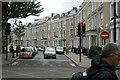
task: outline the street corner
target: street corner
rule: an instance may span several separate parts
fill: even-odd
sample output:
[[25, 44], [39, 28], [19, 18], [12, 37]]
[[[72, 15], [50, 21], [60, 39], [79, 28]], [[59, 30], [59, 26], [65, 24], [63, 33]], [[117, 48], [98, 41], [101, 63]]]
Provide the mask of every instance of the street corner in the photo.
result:
[[11, 64], [18, 60], [19, 57], [15, 57], [17, 58], [12, 59], [10, 63]]
[[78, 62], [71, 58], [69, 55], [65, 54], [64, 53], [65, 57], [67, 57], [75, 66], [79, 66]]

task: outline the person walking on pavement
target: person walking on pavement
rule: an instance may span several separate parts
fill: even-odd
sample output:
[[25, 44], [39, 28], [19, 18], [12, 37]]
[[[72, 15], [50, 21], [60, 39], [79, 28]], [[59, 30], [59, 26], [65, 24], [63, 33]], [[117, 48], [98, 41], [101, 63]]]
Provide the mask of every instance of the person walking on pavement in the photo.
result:
[[89, 50], [89, 58], [93, 59], [91, 58], [93, 58], [95, 54], [94, 55], [94, 50], [92, 46], [91, 46]]
[[[91, 62], [91, 66], [88, 71], [87, 75], [89, 80], [118, 80], [118, 78], [115, 72], [117, 69], [118, 65], [120, 61], [120, 46], [114, 43], [109, 43], [103, 47], [101, 55], [97, 56], [94, 57]], [[92, 74], [94, 74], [93, 76], [91, 77]], [[95, 72], [95, 74], [93, 73], [94, 72]]]
[[17, 45], [16, 48], [16, 56], [18, 56], [18, 54], [20, 51], [21, 50], [20, 45]]
[[16, 57], [15, 56], [14, 53], [14, 49], [12, 44], [11, 43], [9, 50], [11, 54], [12, 52], [12, 58]]

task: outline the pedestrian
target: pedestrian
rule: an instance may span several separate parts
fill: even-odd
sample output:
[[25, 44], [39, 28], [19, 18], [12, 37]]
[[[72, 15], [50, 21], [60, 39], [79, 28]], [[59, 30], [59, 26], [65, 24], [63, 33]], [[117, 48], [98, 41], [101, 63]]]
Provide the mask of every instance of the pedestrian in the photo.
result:
[[12, 44], [11, 43], [9, 50], [11, 54], [12, 52], [12, 58], [16, 57], [14, 55], [14, 49]]
[[[120, 61], [120, 46], [114, 43], [109, 43], [103, 47], [101, 55], [98, 55], [96, 56], [92, 59], [90, 68], [88, 69], [87, 78], [90, 80], [118, 80], [118, 78], [115, 72], [117, 69], [118, 65]], [[91, 76], [92, 75], [94, 76]]]
[[20, 45], [17, 45], [16, 48], [16, 56], [18, 56], [18, 54], [20, 51], [21, 50]]
[[93, 58], [95, 54], [94, 51], [93, 47], [91, 46], [89, 50], [89, 58]]

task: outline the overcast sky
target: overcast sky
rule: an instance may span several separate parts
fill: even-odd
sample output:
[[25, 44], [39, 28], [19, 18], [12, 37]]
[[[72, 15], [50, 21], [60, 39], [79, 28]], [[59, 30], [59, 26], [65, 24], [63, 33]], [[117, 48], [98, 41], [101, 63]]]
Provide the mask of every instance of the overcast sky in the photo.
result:
[[43, 11], [40, 15], [40, 17], [32, 17], [34, 16], [30, 17], [27, 18], [23, 20], [22, 19], [23, 23], [32, 22], [35, 20], [33, 19], [40, 18], [51, 15], [51, 13], [58, 13], [59, 14], [70, 11], [73, 7], [79, 7], [80, 5], [83, 1], [84, 0], [37, 0], [40, 1], [42, 6], [40, 6], [44, 8], [44, 13]]

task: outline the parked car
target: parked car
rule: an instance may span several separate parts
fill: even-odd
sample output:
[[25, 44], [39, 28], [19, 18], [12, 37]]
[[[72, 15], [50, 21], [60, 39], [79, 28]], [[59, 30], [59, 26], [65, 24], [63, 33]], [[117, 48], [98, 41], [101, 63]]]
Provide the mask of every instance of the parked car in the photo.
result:
[[59, 54], [64, 54], [64, 47], [60, 46], [59, 46], [57, 47], [56, 48], [56, 53]]
[[44, 53], [44, 59], [49, 57], [49, 58], [53, 57], [52, 58], [56, 59], [56, 53], [55, 48], [50, 47], [46, 47]]
[[19, 54], [19, 58], [32, 58], [36, 55], [35, 54], [33, 47], [25, 47], [23, 48], [22, 48], [20, 53]]

